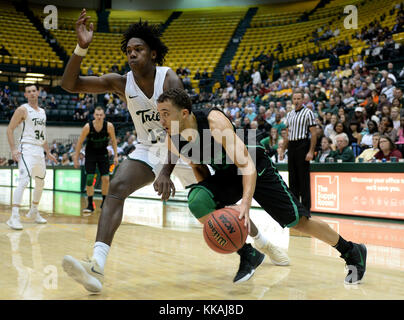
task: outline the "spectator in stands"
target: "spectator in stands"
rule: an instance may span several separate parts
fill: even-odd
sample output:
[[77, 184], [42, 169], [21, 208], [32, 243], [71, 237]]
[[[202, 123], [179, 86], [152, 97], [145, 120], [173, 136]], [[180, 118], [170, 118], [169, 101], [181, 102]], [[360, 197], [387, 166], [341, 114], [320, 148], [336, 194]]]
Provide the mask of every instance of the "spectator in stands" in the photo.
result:
[[363, 81], [360, 88], [356, 94], [355, 96], [357, 99], [364, 100], [371, 96], [371, 91], [368, 87], [368, 85], [366, 81]]
[[282, 121], [282, 117], [283, 118], [280, 112], [277, 112], [275, 115], [275, 120], [272, 125], [272, 128], [275, 128], [278, 132], [278, 134], [280, 134], [282, 129], [286, 128], [286, 124]]
[[389, 34], [385, 40], [382, 52], [383, 60], [387, 61], [395, 59], [396, 56], [398, 52], [397, 51], [395, 47], [395, 42], [393, 39], [391, 34]]
[[330, 138], [323, 136], [321, 140], [321, 149], [317, 154], [316, 159], [315, 157], [315, 162], [318, 162], [323, 163], [327, 162], [327, 159], [330, 155], [332, 151], [331, 147], [332, 143], [332, 141]]
[[253, 85], [258, 86], [262, 83], [261, 75], [259, 71], [254, 69], [253, 70], [251, 75], [252, 83]]
[[74, 116], [73, 114], [73, 119], [76, 120], [85, 120], [84, 115], [86, 108], [86, 107], [83, 100], [81, 100], [76, 106]]
[[50, 102], [48, 104], [48, 108], [51, 109], [57, 109], [57, 105], [55, 99], [55, 98], [56, 97], [52, 96]]
[[[285, 141], [284, 139], [280, 138], [278, 142], [278, 147], [275, 154], [272, 156], [271, 160], [276, 162], [279, 163], [287, 163], [288, 161], [288, 149], [285, 149], [284, 141]], [[282, 160], [280, 160], [278, 155], [282, 152], [283, 152], [283, 156]]]
[[336, 124], [338, 120], [338, 116], [335, 114], [328, 113], [332, 115], [331, 116], [329, 122], [325, 127], [324, 130], [324, 134], [326, 137], [330, 137], [332, 135], [336, 135], [335, 131], [334, 129]]
[[248, 116], [245, 116], [243, 119], [242, 126], [244, 130], [246, 130], [251, 129], [250, 122], [250, 120]]
[[385, 117], [387, 118], [386, 121], [382, 121], [380, 124], [380, 128], [379, 132], [383, 135], [388, 136], [391, 140], [394, 143], [396, 140], [398, 132], [397, 131], [394, 127], [392, 119], [389, 117]]
[[201, 79], [201, 75], [199, 69], [199, 67], [196, 71], [196, 72], [193, 78], [195, 80], [200, 80]]
[[191, 90], [192, 89], [191, 80], [189, 74], [187, 73], [182, 80], [184, 86], [184, 90], [185, 89]]
[[379, 136], [378, 129], [378, 124], [373, 120], [369, 120], [367, 123], [367, 131], [363, 131], [365, 132], [360, 142], [362, 148], [368, 148], [372, 146], [373, 144], [373, 136], [377, 133]]
[[334, 98], [335, 97], [330, 97], [329, 101], [326, 104], [326, 108], [322, 110], [324, 114], [325, 113], [330, 112], [333, 114], [337, 115], [338, 113], [338, 105], [337, 107], [336, 102]]
[[351, 120], [356, 120], [358, 123], [361, 129], [365, 127], [365, 122], [366, 118], [364, 114], [365, 110], [363, 107], [357, 106], [354, 111], [354, 112], [353, 116]]
[[351, 68], [351, 69], [355, 71], [357, 69], [359, 69], [363, 67], [365, 63], [364, 62], [361, 55], [357, 55], [357, 59], [356, 60], [353, 64]]
[[5, 56], [11, 56], [9, 52], [4, 46], [3, 44], [0, 49], [0, 55]]
[[268, 74], [266, 69], [265, 68], [264, 64], [261, 64], [259, 70], [261, 81], [261, 83], [264, 83], [268, 78]]
[[396, 145], [400, 152], [404, 155], [404, 115], [400, 120], [400, 126], [398, 130], [398, 135], [396, 143]]
[[396, 87], [393, 93], [394, 98], [398, 99], [399, 101], [400, 102], [398, 107], [401, 108], [403, 108], [404, 106], [404, 99], [402, 89], [398, 87]]
[[176, 74], [180, 77], [181, 77], [183, 73], [183, 69], [182, 66], [179, 66], [176, 71]]
[[[336, 138], [339, 134], [348, 132], [347, 131], [347, 130], [341, 121], [338, 120], [334, 126], [334, 130], [333, 131], [330, 135], [329, 137], [332, 141], [334, 146], [338, 145], [337, 144]], [[348, 143], [349, 145], [349, 140]]]
[[391, 107], [391, 103], [387, 100], [387, 98], [386, 94], [382, 93], [379, 97], [379, 102], [377, 106], [376, 116], [377, 115], [379, 115], [380, 116], [382, 112], [384, 106], [387, 106], [389, 108]]
[[62, 156], [61, 165], [64, 166], [70, 166], [72, 165], [72, 161], [69, 158], [69, 157], [68, 153], [64, 153]]
[[260, 114], [257, 116], [258, 130], [265, 133], [265, 137], [268, 136], [268, 135], [270, 131], [272, 126], [267, 122], [265, 120], [264, 115]]
[[397, 105], [399, 103], [398, 99], [395, 98], [393, 101], [393, 106], [391, 109], [390, 116], [392, 120], [394, 128], [395, 129], [398, 131], [400, 126], [400, 110], [398, 106], [395, 106], [394, 101], [395, 103], [395, 100]]
[[393, 95], [395, 87], [393, 86], [394, 82], [394, 80], [393, 76], [389, 75], [387, 79], [386, 80], [386, 86], [382, 89], [381, 94], [385, 94], [387, 98], [387, 99], [391, 104], [394, 97], [394, 95]]
[[396, 22], [392, 29], [392, 34], [404, 32], [404, 26], [403, 28], [404, 23], [404, 19], [398, 16], [396, 18]]
[[340, 63], [338, 53], [337, 55], [337, 50], [333, 50], [331, 54], [329, 56], [329, 64], [332, 71], [336, 70], [338, 67]]
[[269, 136], [261, 140], [260, 139], [260, 144], [264, 147], [270, 156], [271, 156], [277, 151], [278, 147], [278, 143], [280, 139], [280, 136], [276, 128], [271, 128]]
[[350, 67], [349, 63], [347, 63], [346, 65], [345, 63], [345, 68], [342, 74], [342, 78], [349, 78], [352, 74], [353, 73], [351, 68]]
[[374, 157], [379, 160], [386, 159], [386, 161], [390, 161], [392, 156], [393, 157], [397, 157], [395, 158], [399, 159], [403, 158], [401, 153], [396, 147], [391, 138], [385, 135], [381, 135], [380, 138], [378, 148], [380, 151], [376, 153]]
[[90, 65], [87, 71], [87, 75], [89, 76], [93, 76], [94, 74], [94, 72], [92, 68], [92, 65]]
[[10, 102], [8, 94], [5, 92], [4, 92], [2, 97], [0, 101], [0, 102], [1, 109], [6, 109], [10, 104]]
[[335, 137], [336, 143], [336, 150], [330, 153], [330, 157], [334, 158], [334, 160], [339, 161], [337, 160], [342, 160], [342, 162], [355, 162], [355, 159], [354, 154], [352, 150], [348, 144], [349, 143], [349, 139], [346, 133], [340, 133]]
[[355, 161], [360, 163], [360, 159], [364, 159], [361, 161], [366, 162], [370, 162], [374, 157], [380, 150], [378, 148], [379, 144], [380, 134], [376, 132], [372, 136], [372, 147], [365, 149], [361, 154], [357, 156]]
[[355, 144], [360, 145], [362, 137], [361, 132], [360, 134], [361, 129], [359, 126], [358, 122], [357, 122], [354, 120], [349, 123], [348, 137], [349, 139], [349, 145]]

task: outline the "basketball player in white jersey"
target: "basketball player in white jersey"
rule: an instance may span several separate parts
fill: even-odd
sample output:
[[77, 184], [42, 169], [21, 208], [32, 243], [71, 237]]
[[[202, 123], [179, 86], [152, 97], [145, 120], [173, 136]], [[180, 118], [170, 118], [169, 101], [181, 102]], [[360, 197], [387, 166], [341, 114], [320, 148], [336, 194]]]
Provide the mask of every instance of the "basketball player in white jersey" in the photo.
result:
[[[20, 221], [19, 208], [21, 203], [24, 190], [28, 186], [31, 176], [35, 181], [32, 205], [26, 217], [34, 219], [36, 223], [43, 224], [47, 222], [39, 213], [38, 206], [43, 190], [46, 171], [46, 166], [44, 152], [49, 159], [57, 164], [58, 160], [50, 153], [46, 138], [46, 114], [44, 110], [38, 106], [39, 91], [35, 84], [26, 86], [24, 94], [28, 101], [16, 109], [11, 119], [7, 129], [7, 136], [12, 155], [13, 160], [18, 162], [19, 172], [18, 185], [13, 194], [12, 214], [11, 218], [7, 221], [9, 227], [16, 230], [22, 230], [23, 227]], [[19, 147], [17, 148], [14, 141], [14, 131], [22, 122], [22, 130]]]
[[65, 69], [62, 80], [62, 87], [69, 92], [80, 93], [100, 93], [113, 92], [126, 102], [136, 129], [139, 143], [134, 151], [119, 166], [115, 175], [111, 180], [108, 194], [105, 200], [99, 220], [93, 255], [89, 262], [80, 261], [70, 256], [65, 256], [62, 263], [64, 269], [68, 275], [81, 284], [90, 292], [100, 292], [102, 288], [104, 269], [107, 257], [114, 235], [122, 220], [124, 200], [135, 191], [153, 182], [162, 166], [164, 161], [157, 162], [151, 151], [158, 144], [164, 145], [165, 133], [159, 121], [156, 101], [160, 94], [171, 88], [183, 88], [182, 83], [174, 71], [167, 67], [160, 67], [168, 50], [160, 39], [160, 32], [157, 26], [149, 25], [146, 21], [132, 24], [124, 34], [121, 47], [122, 51], [126, 54], [131, 71], [124, 75], [111, 73], [100, 76], [80, 76], [80, 66], [91, 42], [93, 37], [93, 26], [92, 22], [87, 30], [86, 23], [90, 17], [86, 16], [86, 11], [84, 8], [76, 24], [78, 44]]

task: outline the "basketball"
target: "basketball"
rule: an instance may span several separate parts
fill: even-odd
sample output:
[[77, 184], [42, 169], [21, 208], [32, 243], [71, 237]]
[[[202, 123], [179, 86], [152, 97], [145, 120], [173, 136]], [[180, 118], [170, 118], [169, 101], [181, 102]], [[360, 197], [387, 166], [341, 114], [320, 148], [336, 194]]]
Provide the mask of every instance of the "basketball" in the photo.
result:
[[230, 208], [225, 208], [214, 211], [204, 224], [203, 230], [204, 238], [209, 247], [216, 252], [224, 254], [232, 253], [238, 251], [245, 243], [248, 233], [247, 228], [244, 224], [245, 222], [245, 218], [239, 220], [239, 212]]

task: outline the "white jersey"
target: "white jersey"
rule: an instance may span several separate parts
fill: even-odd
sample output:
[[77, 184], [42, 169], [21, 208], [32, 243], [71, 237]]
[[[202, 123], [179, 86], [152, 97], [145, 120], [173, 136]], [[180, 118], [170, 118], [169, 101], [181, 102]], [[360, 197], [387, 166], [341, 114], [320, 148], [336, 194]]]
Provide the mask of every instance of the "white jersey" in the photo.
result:
[[157, 99], [163, 92], [163, 87], [168, 67], [161, 67], [157, 66], [154, 84], [154, 91], [153, 96], [149, 99], [138, 86], [135, 81], [132, 71], [127, 73], [127, 78], [125, 92], [127, 102], [127, 106], [135, 126], [138, 141], [142, 144], [149, 145], [164, 141], [165, 137], [165, 132], [159, 121], [160, 120], [157, 108]]
[[21, 145], [24, 144], [29, 144], [33, 145], [42, 146], [46, 139], [46, 114], [44, 109], [40, 108], [36, 110], [27, 103], [22, 105], [27, 111], [27, 115], [26, 119], [22, 122], [22, 131], [20, 141]]

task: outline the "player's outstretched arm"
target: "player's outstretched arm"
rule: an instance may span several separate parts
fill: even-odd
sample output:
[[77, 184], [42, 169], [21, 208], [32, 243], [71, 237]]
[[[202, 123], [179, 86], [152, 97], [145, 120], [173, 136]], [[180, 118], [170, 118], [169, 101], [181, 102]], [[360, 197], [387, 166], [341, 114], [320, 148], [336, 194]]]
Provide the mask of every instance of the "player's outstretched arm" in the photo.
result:
[[86, 24], [91, 17], [86, 16], [86, 10], [83, 9], [76, 23], [76, 30], [78, 45], [71, 56], [64, 71], [61, 84], [62, 88], [67, 91], [73, 93], [98, 93], [115, 92], [124, 96], [125, 82], [125, 77], [115, 73], [106, 74], [99, 77], [95, 76], [80, 76], [80, 66], [85, 56], [89, 46], [93, 38], [93, 24], [90, 23], [88, 31]]

